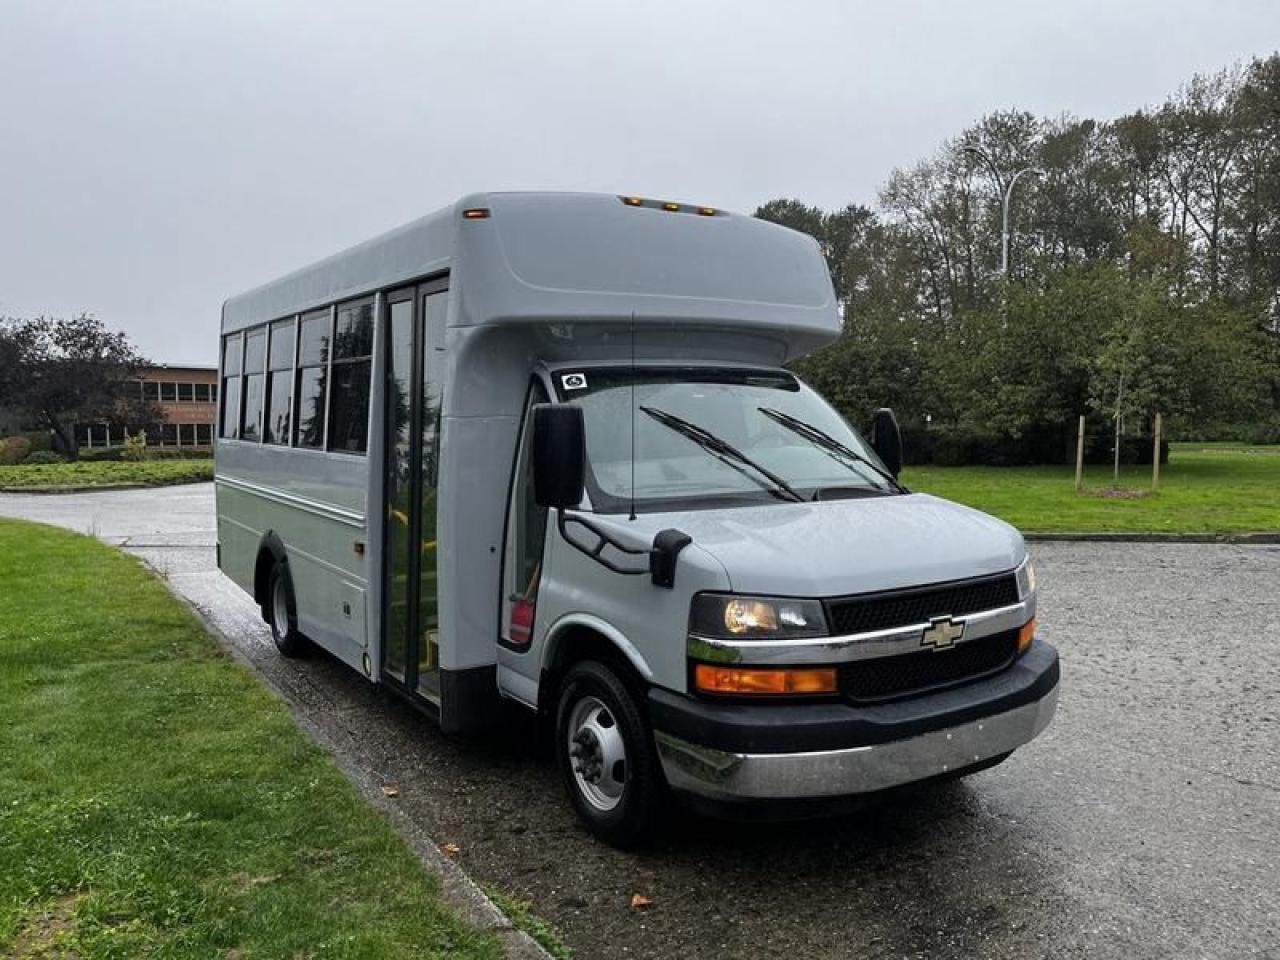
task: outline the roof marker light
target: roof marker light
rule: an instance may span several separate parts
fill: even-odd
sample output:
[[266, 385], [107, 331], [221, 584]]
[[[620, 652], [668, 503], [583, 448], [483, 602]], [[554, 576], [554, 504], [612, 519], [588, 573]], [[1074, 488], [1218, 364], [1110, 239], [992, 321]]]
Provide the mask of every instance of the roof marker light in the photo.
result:
[[662, 205], [662, 209], [669, 212], [678, 212], [682, 209], [678, 203], [670, 202], [664, 202]]
[[643, 206], [643, 198], [636, 196], [625, 196], [621, 198], [625, 204], [631, 206]]
[[470, 220], [485, 219], [490, 216], [490, 212], [488, 208], [471, 208], [463, 210], [462, 217]]
[[699, 207], [697, 212], [701, 215], [706, 216], [715, 216], [717, 212], [716, 208], [706, 207]]

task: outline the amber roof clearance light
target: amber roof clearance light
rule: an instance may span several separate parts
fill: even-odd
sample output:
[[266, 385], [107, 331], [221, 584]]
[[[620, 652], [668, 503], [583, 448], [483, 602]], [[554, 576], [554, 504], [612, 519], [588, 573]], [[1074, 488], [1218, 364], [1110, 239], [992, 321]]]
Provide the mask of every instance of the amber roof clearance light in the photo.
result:
[[462, 214], [463, 218], [470, 220], [486, 219], [490, 216], [490, 212], [488, 208], [470, 208], [464, 210]]

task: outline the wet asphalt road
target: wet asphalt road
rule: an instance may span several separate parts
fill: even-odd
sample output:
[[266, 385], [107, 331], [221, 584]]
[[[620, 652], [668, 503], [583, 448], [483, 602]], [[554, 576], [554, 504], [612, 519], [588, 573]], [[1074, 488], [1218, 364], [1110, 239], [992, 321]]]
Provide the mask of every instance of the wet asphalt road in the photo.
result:
[[[425, 718], [322, 655], [300, 664], [279, 659], [251, 601], [213, 567], [212, 487], [198, 486], [51, 497], [0, 495], [0, 511], [96, 534], [142, 557], [212, 620], [354, 764], [400, 789], [398, 802], [437, 842], [458, 844], [458, 861], [476, 880], [532, 902], [536, 911], [555, 924], [578, 957], [764, 956], [811, 957], [1280, 957], [1280, 608], [1280, 546], [1037, 544], [1042, 635], [1061, 650], [1064, 678], [1057, 721], [1043, 736], [1002, 765], [959, 783], [925, 790], [841, 820], [762, 826], [677, 818], [655, 850], [623, 854], [595, 842], [577, 827], [549, 762], [539, 755], [527, 726], [481, 741], [449, 741]], [[629, 907], [635, 892], [653, 899], [645, 911]]]

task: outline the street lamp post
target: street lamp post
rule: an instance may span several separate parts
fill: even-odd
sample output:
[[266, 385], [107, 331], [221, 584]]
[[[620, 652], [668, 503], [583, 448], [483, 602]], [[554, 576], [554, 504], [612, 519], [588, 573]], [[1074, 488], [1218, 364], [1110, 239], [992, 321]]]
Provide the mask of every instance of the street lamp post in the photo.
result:
[[1026, 167], [1016, 171], [1006, 185], [1004, 179], [995, 163], [987, 152], [978, 147], [970, 145], [963, 148], [964, 152], [974, 155], [983, 161], [991, 172], [994, 178], [1001, 197], [1002, 207], [1002, 230], [1001, 267], [1002, 279], [1007, 279], [1009, 266], [1010, 208], [1012, 194], [1018, 180], [1025, 175], [1039, 176], [1044, 173], [1041, 169], [1034, 167]]

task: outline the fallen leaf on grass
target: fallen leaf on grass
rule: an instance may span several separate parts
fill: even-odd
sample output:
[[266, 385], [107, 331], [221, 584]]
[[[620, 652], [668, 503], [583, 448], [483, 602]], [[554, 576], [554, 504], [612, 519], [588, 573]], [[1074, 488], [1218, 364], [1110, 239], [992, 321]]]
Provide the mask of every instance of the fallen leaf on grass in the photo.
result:
[[652, 899], [636, 892], [631, 898], [630, 905], [632, 909], [645, 909], [652, 905]]
[[248, 890], [257, 887], [273, 883], [280, 879], [280, 875], [259, 875], [255, 876], [243, 872], [235, 874], [232, 878], [241, 890]]
[[393, 798], [399, 796], [399, 790], [397, 786], [389, 784], [381, 786], [382, 793], [387, 797]]
[[443, 844], [442, 851], [446, 857], [452, 858], [456, 856], [460, 853], [460, 847], [452, 842]]

